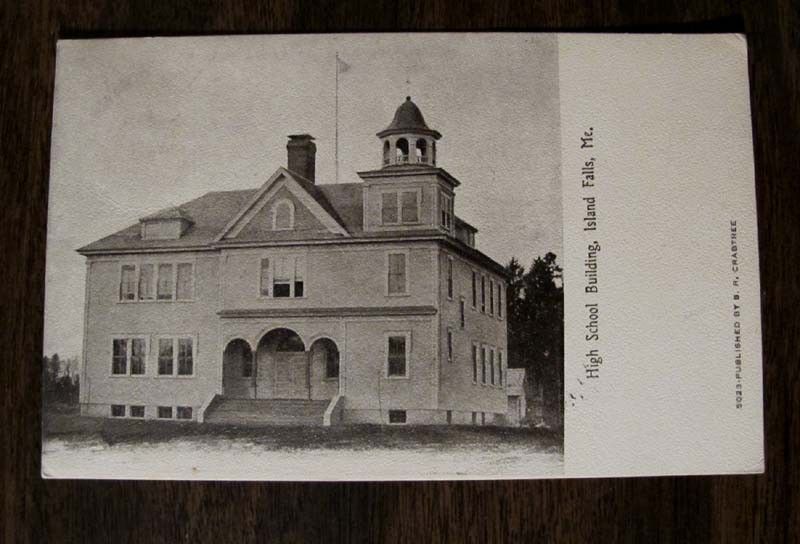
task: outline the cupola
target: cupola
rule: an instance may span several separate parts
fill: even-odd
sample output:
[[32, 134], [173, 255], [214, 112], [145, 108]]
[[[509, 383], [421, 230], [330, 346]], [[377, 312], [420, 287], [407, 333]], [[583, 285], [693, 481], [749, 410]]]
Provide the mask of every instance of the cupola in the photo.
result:
[[428, 127], [420, 110], [408, 95], [405, 101], [397, 109], [391, 123], [388, 127], [377, 134], [382, 143], [384, 168], [404, 166], [436, 166], [436, 141], [442, 137], [439, 132]]

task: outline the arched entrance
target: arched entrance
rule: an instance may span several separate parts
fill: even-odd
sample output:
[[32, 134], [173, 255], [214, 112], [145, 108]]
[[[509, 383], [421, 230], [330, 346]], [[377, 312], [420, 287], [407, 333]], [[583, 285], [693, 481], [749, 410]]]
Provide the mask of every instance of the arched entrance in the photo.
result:
[[223, 353], [223, 396], [237, 398], [255, 398], [254, 365], [252, 349], [247, 341], [239, 338], [232, 340], [227, 344]]
[[315, 400], [324, 400], [332, 398], [336, 395], [339, 389], [340, 363], [340, 355], [338, 347], [334, 341], [325, 337], [314, 341], [309, 349], [310, 355], [310, 370], [311, 398]]
[[309, 355], [302, 340], [296, 332], [286, 328], [278, 328], [270, 331], [261, 338], [257, 348], [255, 360], [255, 398], [304, 399], [311, 399], [310, 388]]

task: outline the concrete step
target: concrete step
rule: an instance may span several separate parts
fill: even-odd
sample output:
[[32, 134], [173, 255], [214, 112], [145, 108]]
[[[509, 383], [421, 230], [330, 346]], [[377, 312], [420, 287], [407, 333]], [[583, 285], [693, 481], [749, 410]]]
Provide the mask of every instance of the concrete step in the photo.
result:
[[218, 423], [252, 425], [260, 424], [264, 425], [322, 425], [324, 413], [329, 403], [327, 400], [285, 399], [234, 399], [218, 398], [212, 403], [205, 417], [205, 421], [211, 423]]

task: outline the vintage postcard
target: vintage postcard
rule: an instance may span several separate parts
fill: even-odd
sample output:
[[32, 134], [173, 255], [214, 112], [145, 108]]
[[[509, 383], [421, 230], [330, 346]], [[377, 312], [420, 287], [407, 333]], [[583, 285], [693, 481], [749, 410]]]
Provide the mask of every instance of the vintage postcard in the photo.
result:
[[445, 34], [427, 33], [158, 38], [59, 41], [57, 52], [47, 248], [42, 474], [48, 478], [275, 480], [387, 480], [541, 478], [761, 472], [763, 462], [759, 273], [746, 40], [740, 35]]

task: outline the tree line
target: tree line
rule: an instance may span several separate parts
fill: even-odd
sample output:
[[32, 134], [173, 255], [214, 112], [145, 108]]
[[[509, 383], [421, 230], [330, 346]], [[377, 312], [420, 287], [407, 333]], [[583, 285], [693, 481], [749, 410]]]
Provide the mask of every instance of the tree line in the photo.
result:
[[43, 360], [43, 377], [42, 384], [44, 402], [49, 403], [60, 403], [74, 405], [78, 404], [80, 383], [78, 357], [63, 359], [56, 353], [50, 357], [44, 355]]
[[505, 267], [509, 279], [508, 294], [508, 366], [514, 368], [523, 368], [526, 372], [526, 396], [530, 398], [537, 397], [540, 390], [544, 420], [549, 426], [563, 427], [564, 306], [562, 276], [562, 270], [554, 253], [550, 252], [543, 256], [536, 257], [526, 270], [514, 256]]

